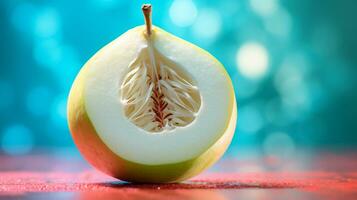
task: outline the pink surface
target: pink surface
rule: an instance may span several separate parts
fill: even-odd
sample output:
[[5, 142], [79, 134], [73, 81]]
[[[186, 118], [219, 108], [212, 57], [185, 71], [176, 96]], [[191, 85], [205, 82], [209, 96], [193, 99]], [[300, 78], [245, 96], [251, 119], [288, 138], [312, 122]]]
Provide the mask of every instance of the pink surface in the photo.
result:
[[239, 199], [243, 198], [258, 199], [357, 199], [357, 154], [353, 153], [344, 154], [322, 153], [314, 156], [304, 153], [291, 160], [285, 160], [255, 156], [244, 158], [240, 160], [230, 159], [225, 159], [221, 161], [211, 169], [191, 180], [178, 184], [130, 184], [119, 181], [105, 175], [91, 168], [79, 157], [68, 158], [65, 154], [56, 155], [36, 154], [29, 156], [16, 157], [0, 156], [0, 198], [13, 199], [23, 198], [32, 199], [116, 199], [124, 198], [129, 199]]

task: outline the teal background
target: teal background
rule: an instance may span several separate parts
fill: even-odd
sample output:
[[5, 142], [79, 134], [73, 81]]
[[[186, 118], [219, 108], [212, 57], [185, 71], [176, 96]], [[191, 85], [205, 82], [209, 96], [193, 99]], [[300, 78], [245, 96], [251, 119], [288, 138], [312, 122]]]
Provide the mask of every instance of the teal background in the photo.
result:
[[[153, 5], [153, 23], [170, 32], [207, 50], [222, 62], [233, 80], [238, 103], [239, 118], [235, 137], [227, 155], [240, 155], [240, 149], [253, 149], [264, 154], [288, 156], [301, 149], [319, 150], [324, 149], [348, 149], [355, 148], [357, 143], [357, 75], [356, 71], [357, 55], [357, 2], [352, 0], [335, 1], [331, 0], [318, 1], [300, 0], [232, 0], [212, 1], [171, 0], [167, 1], [150, 1]], [[140, 8], [143, 1], [97, 0], [80, 1], [60, 0], [35, 1], [15, 0], [2, 0], [0, 4], [0, 133], [0, 148], [2, 152], [12, 155], [26, 154], [38, 149], [66, 148], [71, 152], [77, 152], [69, 133], [66, 121], [66, 100], [71, 85], [80, 68], [95, 52], [127, 30], [143, 23], [143, 17]]]

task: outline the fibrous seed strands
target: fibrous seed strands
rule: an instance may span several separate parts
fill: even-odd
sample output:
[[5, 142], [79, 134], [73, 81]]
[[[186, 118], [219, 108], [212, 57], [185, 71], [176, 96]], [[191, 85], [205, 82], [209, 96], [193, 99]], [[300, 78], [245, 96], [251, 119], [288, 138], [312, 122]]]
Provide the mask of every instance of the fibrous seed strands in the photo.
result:
[[147, 47], [142, 48], [137, 57], [128, 67], [128, 71], [124, 77], [120, 88], [121, 94], [121, 101], [124, 105], [124, 112], [128, 119], [137, 126], [147, 131], [155, 133], [180, 127], [184, 127], [191, 123], [195, 119], [196, 115], [200, 108], [201, 104], [201, 99], [198, 89], [193, 83], [192, 79], [189, 78], [188, 74], [183, 71], [180, 66], [160, 53], [157, 49], [149, 44]]

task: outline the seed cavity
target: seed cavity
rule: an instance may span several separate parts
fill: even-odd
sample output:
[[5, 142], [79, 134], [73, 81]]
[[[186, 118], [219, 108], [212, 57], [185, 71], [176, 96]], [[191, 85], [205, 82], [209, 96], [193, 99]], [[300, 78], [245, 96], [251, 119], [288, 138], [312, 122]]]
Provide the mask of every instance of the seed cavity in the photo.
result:
[[153, 46], [149, 43], [146, 47], [142, 48], [138, 54], [137, 58], [129, 64], [127, 74], [123, 77], [120, 89], [120, 93], [121, 101], [124, 107], [124, 114], [129, 120], [137, 126], [151, 133], [158, 133], [167, 130], [171, 130], [180, 127], [184, 127], [193, 122], [201, 106], [201, 97], [198, 89], [194, 82], [187, 72], [184, 71], [181, 66], [162, 54]]

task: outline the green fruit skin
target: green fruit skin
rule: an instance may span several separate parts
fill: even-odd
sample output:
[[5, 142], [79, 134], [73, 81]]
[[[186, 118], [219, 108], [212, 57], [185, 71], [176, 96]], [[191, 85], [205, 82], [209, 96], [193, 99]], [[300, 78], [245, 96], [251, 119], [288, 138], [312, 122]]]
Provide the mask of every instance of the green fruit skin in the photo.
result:
[[97, 169], [111, 176], [124, 181], [140, 183], [164, 183], [179, 182], [195, 176], [213, 164], [221, 157], [228, 147], [233, 137], [236, 124], [237, 112], [236, 103], [232, 86], [233, 97], [231, 101], [232, 105], [231, 117], [227, 123], [225, 132], [207, 151], [193, 159], [177, 163], [158, 165], [146, 165], [126, 160], [112, 152], [102, 140], [96, 131], [86, 110], [85, 104], [84, 93], [86, 73], [86, 66], [84, 66], [78, 75], [73, 85], [69, 96], [67, 109], [69, 126], [73, 139], [79, 150], [86, 160]]

